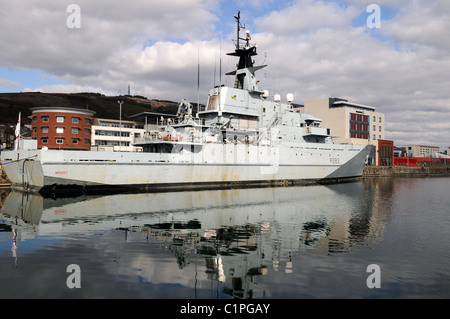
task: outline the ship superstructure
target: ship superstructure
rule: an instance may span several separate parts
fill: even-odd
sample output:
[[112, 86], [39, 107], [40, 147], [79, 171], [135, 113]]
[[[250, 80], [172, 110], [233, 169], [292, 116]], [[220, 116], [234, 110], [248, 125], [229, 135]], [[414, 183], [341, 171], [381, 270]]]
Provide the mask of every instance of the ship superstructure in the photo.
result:
[[228, 54], [239, 58], [236, 70], [227, 74], [235, 77], [233, 86], [220, 85], [210, 89], [206, 106], [195, 114], [192, 105], [184, 100], [180, 104], [176, 118], [161, 119], [157, 130], [148, 131], [143, 138], [134, 143], [142, 148], [143, 152], [112, 152], [51, 150], [37, 149], [35, 141], [22, 140], [19, 149], [2, 153], [2, 163], [15, 188], [40, 190], [45, 189], [66, 189], [76, 187], [85, 189], [102, 187], [125, 188], [133, 187], [151, 190], [248, 186], [284, 185], [309, 182], [338, 181], [361, 176], [370, 147], [364, 145], [334, 144], [328, 130], [320, 126], [321, 120], [311, 115], [295, 111], [293, 105], [293, 94], [288, 94], [284, 103], [277, 93], [271, 99], [268, 91], [260, 89], [255, 73], [267, 65], [254, 66], [253, 57], [257, 55], [256, 45], [250, 44], [251, 36], [247, 30], [245, 37], [240, 36], [240, 13], [235, 17], [237, 21], [237, 36], [235, 52]]

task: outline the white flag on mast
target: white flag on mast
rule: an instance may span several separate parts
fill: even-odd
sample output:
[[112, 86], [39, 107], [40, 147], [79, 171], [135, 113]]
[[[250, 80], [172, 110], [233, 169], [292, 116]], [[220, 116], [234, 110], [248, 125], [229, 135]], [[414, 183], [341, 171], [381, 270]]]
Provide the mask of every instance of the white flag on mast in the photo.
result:
[[19, 150], [18, 149], [20, 133], [20, 124], [21, 118], [21, 114], [19, 111], [19, 116], [17, 124], [15, 130], [15, 151]]

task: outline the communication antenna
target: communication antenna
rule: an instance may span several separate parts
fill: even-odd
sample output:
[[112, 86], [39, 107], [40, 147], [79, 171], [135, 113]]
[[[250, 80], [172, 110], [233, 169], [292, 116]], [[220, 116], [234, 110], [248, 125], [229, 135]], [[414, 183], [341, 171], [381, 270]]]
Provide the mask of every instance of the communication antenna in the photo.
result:
[[219, 59], [219, 86], [223, 85], [222, 84], [221, 80], [222, 70], [222, 62], [221, 55], [222, 41], [221, 41], [222, 39], [220, 38], [220, 42]]
[[197, 116], [200, 109], [199, 103], [200, 97], [199, 99], [200, 91], [200, 68], [199, 47], [198, 50], [198, 66], [197, 71], [198, 75], [197, 86], [198, 95], [197, 100]]
[[[262, 64], [265, 65], [267, 58], [267, 52], [264, 52], [264, 60]], [[267, 76], [267, 72], [264, 72], [264, 78], [267, 78], [268, 74]]]
[[277, 70], [276, 88], [278, 94], [279, 86], [279, 74]]
[[240, 23], [240, 11], [238, 11], [238, 15], [236, 16], [234, 16], [237, 21], [237, 33], [236, 48], [238, 49], [240, 48], [239, 41], [240, 39], [244, 40], [248, 40], [248, 38], [240, 38], [240, 28], [245, 29], [245, 23], [243, 24]]
[[215, 50], [215, 54], [214, 57], [215, 55], [214, 68], [214, 87], [216, 87], [216, 75], [217, 61], [217, 57], [216, 52]]

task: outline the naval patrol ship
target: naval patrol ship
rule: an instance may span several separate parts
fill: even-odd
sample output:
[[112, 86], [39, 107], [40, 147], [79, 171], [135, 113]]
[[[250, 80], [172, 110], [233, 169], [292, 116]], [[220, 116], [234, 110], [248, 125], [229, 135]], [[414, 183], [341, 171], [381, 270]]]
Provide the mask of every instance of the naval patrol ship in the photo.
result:
[[220, 85], [210, 89], [206, 106], [194, 114], [192, 105], [184, 100], [180, 103], [176, 118], [166, 120], [158, 126], [157, 130], [147, 131], [144, 137], [133, 145], [142, 147], [142, 152], [115, 152], [38, 149], [36, 140], [20, 140], [18, 150], [2, 152], [2, 164], [14, 188], [28, 191], [67, 190], [145, 189], [151, 191], [202, 188], [255, 187], [324, 182], [338, 182], [361, 177], [366, 159], [370, 150], [368, 145], [334, 144], [328, 128], [322, 128], [320, 118], [295, 110], [293, 102], [293, 95], [288, 93], [284, 102], [277, 93], [271, 99], [268, 90], [260, 90], [255, 73], [267, 65], [254, 65], [253, 57], [257, 56], [257, 46], [251, 43], [251, 34], [247, 31], [241, 36], [242, 26], [239, 13], [235, 18], [237, 22], [237, 35], [234, 52], [227, 55], [238, 57], [236, 70], [226, 74], [235, 77], [233, 86]]

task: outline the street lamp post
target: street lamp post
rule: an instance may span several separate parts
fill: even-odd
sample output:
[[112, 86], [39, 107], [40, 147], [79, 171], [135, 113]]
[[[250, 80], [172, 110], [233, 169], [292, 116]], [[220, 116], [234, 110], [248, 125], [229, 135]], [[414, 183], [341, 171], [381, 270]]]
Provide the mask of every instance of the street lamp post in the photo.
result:
[[118, 102], [120, 106], [119, 123], [119, 152], [121, 152], [121, 130], [122, 126], [121, 125], [121, 121], [122, 107], [123, 101], [118, 101]]

